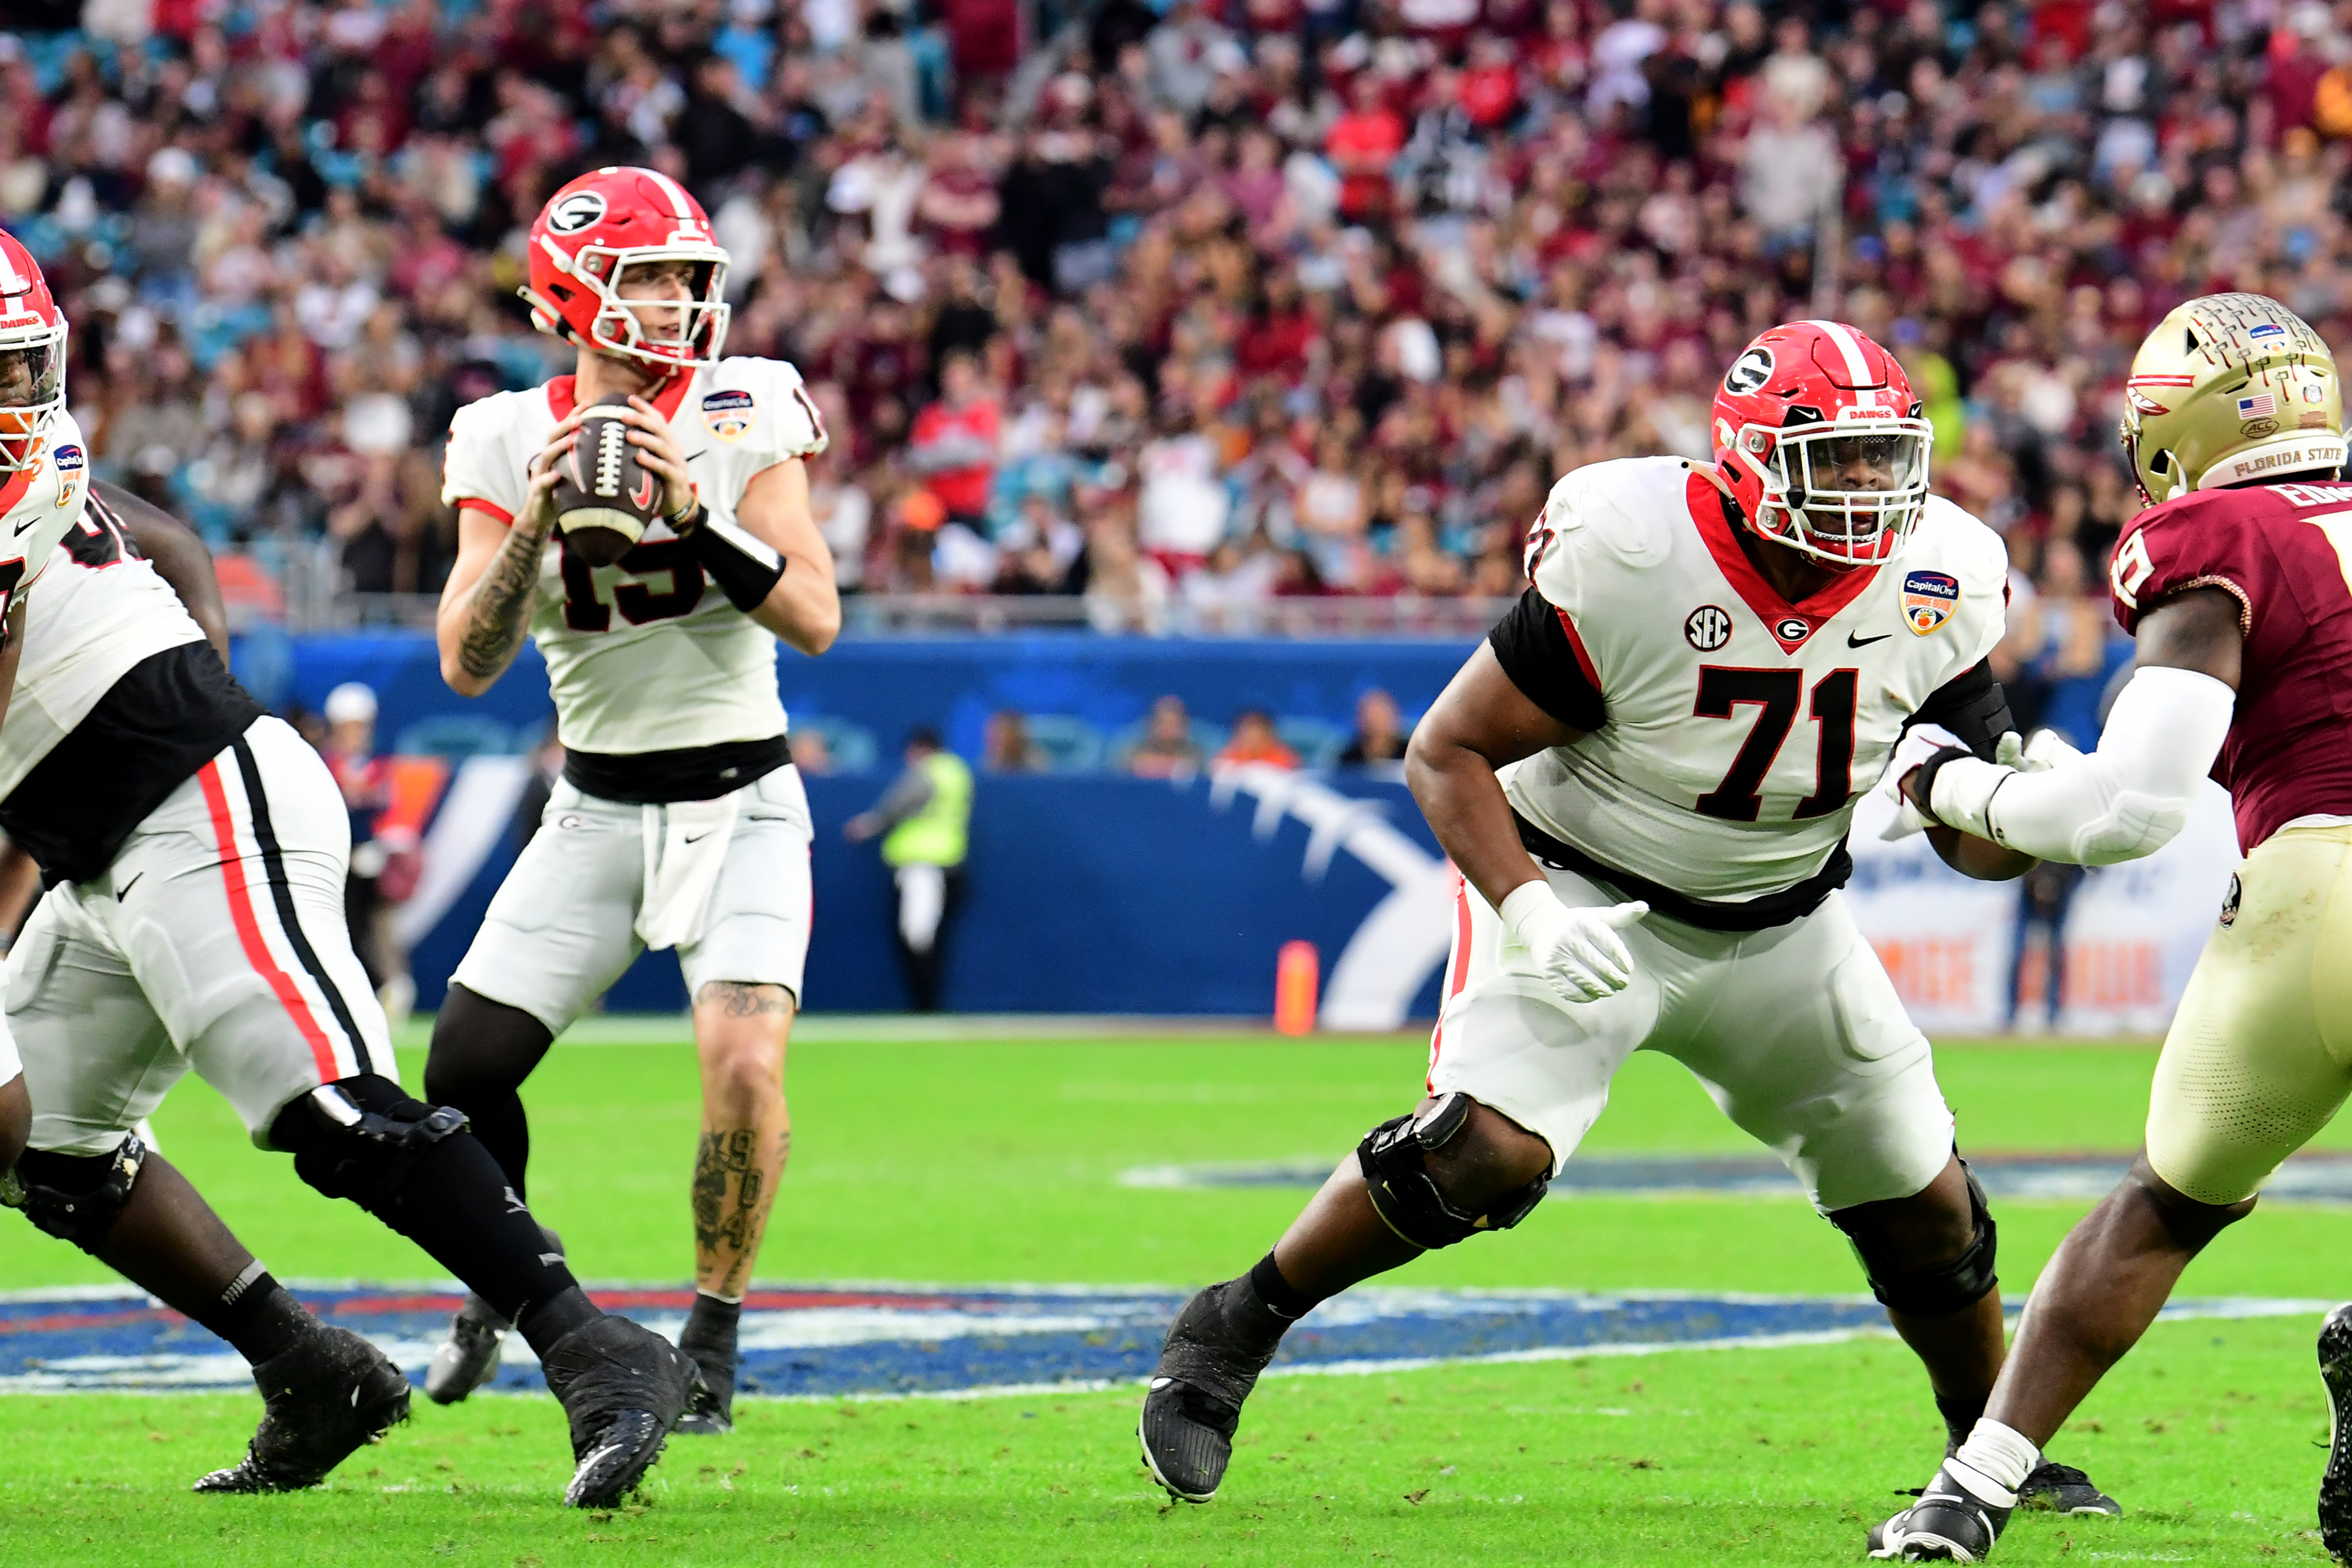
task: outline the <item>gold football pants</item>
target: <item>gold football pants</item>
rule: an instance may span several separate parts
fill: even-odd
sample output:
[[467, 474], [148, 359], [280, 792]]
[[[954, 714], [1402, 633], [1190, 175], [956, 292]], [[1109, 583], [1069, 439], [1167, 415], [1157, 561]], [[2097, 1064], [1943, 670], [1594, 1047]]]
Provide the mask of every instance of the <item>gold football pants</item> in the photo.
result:
[[2214, 1205], [2234, 1204], [2261, 1189], [2286, 1158], [2329, 1122], [2352, 1090], [2352, 826], [2291, 828], [2273, 835], [2241, 863], [2223, 917], [2199, 959], [2166, 1040], [2154, 1081], [2147, 1139], [2149, 1162], [2162, 1179], [2190, 1198]]

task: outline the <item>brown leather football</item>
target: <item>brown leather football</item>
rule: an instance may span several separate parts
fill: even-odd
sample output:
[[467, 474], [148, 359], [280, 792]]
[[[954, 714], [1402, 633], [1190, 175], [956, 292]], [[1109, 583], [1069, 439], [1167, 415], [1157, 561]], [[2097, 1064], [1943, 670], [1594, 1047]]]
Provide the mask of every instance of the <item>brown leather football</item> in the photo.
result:
[[[615, 416], [593, 412], [579, 424], [575, 445], [558, 461], [552, 505], [566, 549], [592, 566], [615, 565], [640, 539], [658, 514], [665, 490], [659, 477], [640, 465], [639, 449], [627, 439], [632, 426]], [[626, 398], [615, 394], [600, 400], [596, 407], [626, 404]]]

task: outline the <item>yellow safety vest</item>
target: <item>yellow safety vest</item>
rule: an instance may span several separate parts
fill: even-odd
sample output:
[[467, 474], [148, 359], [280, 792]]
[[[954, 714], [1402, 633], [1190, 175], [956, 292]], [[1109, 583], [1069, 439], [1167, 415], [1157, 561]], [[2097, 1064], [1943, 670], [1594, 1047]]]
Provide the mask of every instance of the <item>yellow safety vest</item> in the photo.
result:
[[973, 783], [971, 772], [962, 759], [944, 750], [930, 754], [919, 764], [932, 786], [931, 797], [922, 809], [890, 831], [882, 844], [882, 859], [892, 867], [912, 864], [959, 865], [967, 855]]

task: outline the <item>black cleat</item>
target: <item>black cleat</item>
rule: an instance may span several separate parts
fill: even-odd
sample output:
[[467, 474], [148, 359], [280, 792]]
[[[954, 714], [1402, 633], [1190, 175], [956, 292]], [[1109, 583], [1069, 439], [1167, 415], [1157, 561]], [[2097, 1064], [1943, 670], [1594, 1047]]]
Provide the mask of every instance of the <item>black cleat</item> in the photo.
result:
[[239, 1464], [202, 1477], [192, 1489], [198, 1493], [262, 1493], [297, 1490], [317, 1484], [355, 1449], [375, 1441], [409, 1414], [410, 1385], [398, 1368], [372, 1343], [347, 1330], [322, 1326], [293, 1347], [254, 1368], [255, 1380], [265, 1400], [265, 1414]]
[[1931, 1561], [1978, 1563], [1987, 1559], [2016, 1504], [1997, 1504], [1977, 1495], [1955, 1479], [1948, 1462], [1922, 1492], [1917, 1502], [1870, 1530], [1867, 1542], [1868, 1555], [1874, 1559], [1912, 1562]]
[[1184, 1305], [1172, 1324], [1140, 1413], [1138, 1430], [1144, 1460], [1155, 1480], [1176, 1500], [1203, 1503], [1214, 1495], [1230, 1460], [1242, 1405], [1273, 1356], [1289, 1322], [1261, 1302], [1247, 1276], [1203, 1289]]
[[2331, 1442], [2317, 1496], [2317, 1512], [2323, 1545], [2338, 1563], [2352, 1563], [2352, 1452], [2347, 1452], [2352, 1446], [2352, 1304], [2336, 1308], [2326, 1318], [2317, 1339], [2317, 1357], [2331, 1411]]
[[698, 1367], [701, 1379], [690, 1398], [688, 1409], [676, 1428], [678, 1435], [719, 1436], [732, 1434], [731, 1407], [736, 1365], [734, 1357], [714, 1350], [689, 1348], [685, 1351]]
[[511, 1326], [481, 1299], [469, 1293], [460, 1310], [453, 1316], [448, 1338], [436, 1349], [425, 1374], [425, 1392], [436, 1405], [457, 1404], [494, 1377], [499, 1365], [504, 1337]]
[[2123, 1511], [2116, 1500], [2104, 1492], [2079, 1469], [2045, 1460], [2030, 1472], [2018, 1490], [2018, 1508], [2021, 1511], [2043, 1511], [2070, 1515], [2097, 1515], [2119, 1518]]
[[577, 1468], [564, 1496], [568, 1507], [610, 1508], [634, 1490], [659, 1456], [701, 1381], [693, 1362], [663, 1337], [624, 1318], [607, 1315], [576, 1329], [556, 1343], [541, 1364], [546, 1381], [566, 1410]]

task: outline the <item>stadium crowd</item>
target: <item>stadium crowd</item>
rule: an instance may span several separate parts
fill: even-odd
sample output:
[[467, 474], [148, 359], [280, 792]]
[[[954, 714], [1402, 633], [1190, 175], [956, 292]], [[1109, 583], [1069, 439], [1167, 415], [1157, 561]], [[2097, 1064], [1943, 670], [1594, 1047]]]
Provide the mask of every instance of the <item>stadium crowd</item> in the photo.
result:
[[61, 31], [0, 35], [0, 221], [40, 255], [75, 321], [71, 392], [103, 474], [124, 476], [255, 555], [324, 535], [360, 590], [435, 589], [454, 528], [438, 498], [438, 452], [452, 409], [491, 390], [543, 380], [555, 359], [516, 300], [522, 229], [548, 193], [583, 167], [643, 161], [697, 192], [733, 255], [731, 351], [792, 359], [814, 384], [835, 436], [816, 498], [850, 589], [1082, 595], [1102, 627], [1209, 624], [1272, 596], [1514, 594], [1522, 532], [1557, 473], [1618, 454], [1706, 452], [1714, 380], [1751, 333], [1780, 319], [1836, 312], [1897, 350], [1937, 426], [1937, 486], [2001, 528], [2042, 599], [2009, 652], [2020, 674], [2095, 685], [2107, 654], [2098, 587], [2106, 548], [2136, 503], [2112, 435], [2125, 364], [2146, 328], [2180, 298], [2228, 286], [2273, 293], [2339, 341], [2352, 320], [2344, 208], [2352, 131], [2352, 5], [2279, 0], [2050, 0], [1967, 8], [1929, 0], [1104, 0], [1087, 10], [969, 0], [52, 0]]

